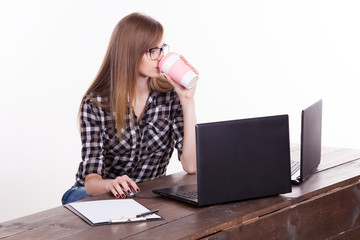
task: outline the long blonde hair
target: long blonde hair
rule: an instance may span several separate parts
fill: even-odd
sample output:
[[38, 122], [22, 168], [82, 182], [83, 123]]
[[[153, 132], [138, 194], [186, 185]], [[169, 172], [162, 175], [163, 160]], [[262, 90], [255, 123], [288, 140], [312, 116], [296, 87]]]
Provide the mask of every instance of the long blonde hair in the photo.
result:
[[[161, 41], [163, 34], [163, 27], [158, 21], [148, 16], [138, 13], [133, 13], [126, 16], [120, 20], [113, 31], [103, 62], [96, 77], [84, 96], [88, 96], [93, 93], [100, 96], [108, 98], [109, 104], [103, 105], [92, 99], [98, 106], [110, 108], [110, 111], [115, 113], [115, 122], [117, 129], [118, 136], [122, 138], [122, 129], [126, 123], [126, 116], [128, 113], [127, 105], [129, 100], [129, 110], [132, 123], [134, 120], [132, 105], [136, 98], [136, 78], [139, 74], [138, 70], [140, 61], [146, 51], [153, 47]], [[165, 80], [159, 79], [151, 78], [149, 82], [149, 88], [158, 91], [168, 91], [172, 89], [172, 85]]]

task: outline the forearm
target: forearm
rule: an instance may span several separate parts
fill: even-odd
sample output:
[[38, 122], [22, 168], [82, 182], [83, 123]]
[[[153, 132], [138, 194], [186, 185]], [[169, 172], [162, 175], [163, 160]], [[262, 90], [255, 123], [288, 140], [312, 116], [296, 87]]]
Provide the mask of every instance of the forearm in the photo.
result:
[[183, 111], [184, 128], [183, 149], [180, 159], [184, 170], [188, 173], [196, 173], [196, 147], [195, 128], [196, 122], [195, 103], [193, 98], [190, 99], [182, 100], [181, 103]]
[[99, 175], [97, 174], [90, 174], [85, 176], [85, 189], [87, 193], [88, 194], [94, 196], [102, 194], [109, 192], [109, 189], [107, 189], [107, 182], [111, 181], [112, 180], [104, 179]]
[[[169, 75], [164, 74], [164, 77], [173, 85], [176, 92], [179, 97], [183, 113], [184, 131], [182, 155], [181, 153], [180, 160], [184, 170], [188, 173], [196, 173], [196, 151], [195, 128], [196, 123], [195, 104], [194, 97], [196, 86], [190, 89], [186, 89], [179, 84], [174, 82]], [[196, 70], [194, 71], [198, 74]]]

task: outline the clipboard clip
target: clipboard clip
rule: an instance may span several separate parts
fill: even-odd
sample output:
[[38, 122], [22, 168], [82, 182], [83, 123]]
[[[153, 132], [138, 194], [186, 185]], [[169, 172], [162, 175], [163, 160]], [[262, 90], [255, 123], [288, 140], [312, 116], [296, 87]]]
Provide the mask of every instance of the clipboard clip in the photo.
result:
[[123, 218], [115, 219], [109, 219], [109, 223], [122, 223], [131, 222], [144, 221], [148, 219], [145, 217], [121, 217]]

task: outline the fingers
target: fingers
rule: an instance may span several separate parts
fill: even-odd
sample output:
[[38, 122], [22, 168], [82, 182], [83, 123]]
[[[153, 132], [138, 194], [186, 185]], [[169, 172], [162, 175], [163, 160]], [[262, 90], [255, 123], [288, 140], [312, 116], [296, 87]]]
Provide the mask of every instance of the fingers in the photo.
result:
[[120, 189], [122, 188], [119, 189], [117, 184], [113, 184], [110, 189], [110, 190], [115, 197], [118, 198], [125, 198], [126, 196], [122, 190]]
[[125, 175], [118, 177], [111, 181], [110, 191], [111, 191], [113, 195], [117, 198], [126, 198], [126, 193], [128, 194], [132, 193], [133, 189], [137, 194], [138, 192], [139, 194], [140, 190], [136, 183], [130, 178], [126, 175]]
[[190, 99], [194, 97], [195, 90], [196, 88], [195, 86], [190, 89], [185, 88], [185, 87], [180, 84], [179, 84], [173, 80], [171, 78], [168, 74], [161, 73], [161, 77], [165, 78], [174, 88], [177, 94], [180, 98], [181, 99]]
[[184, 56], [180, 55], [180, 58], [194, 71], [198, 76], [199, 74], [199, 72], [186, 60]]
[[162, 73], [161, 72], [161, 76], [167, 80], [174, 88], [176, 88], [180, 85], [177, 83], [173, 80], [171, 78], [168, 74]]

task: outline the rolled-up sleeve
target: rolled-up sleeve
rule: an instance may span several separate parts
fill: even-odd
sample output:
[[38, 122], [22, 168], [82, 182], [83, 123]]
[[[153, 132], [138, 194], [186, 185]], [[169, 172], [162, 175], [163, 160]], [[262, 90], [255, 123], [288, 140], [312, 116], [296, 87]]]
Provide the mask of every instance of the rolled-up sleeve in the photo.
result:
[[101, 133], [101, 125], [99, 113], [99, 109], [89, 98], [84, 98], [81, 106], [80, 115], [81, 132], [82, 150], [82, 160], [81, 165], [79, 169], [78, 176], [80, 181], [83, 182], [87, 174], [94, 173], [104, 176], [104, 156], [105, 156], [102, 138]]
[[180, 157], [183, 151], [183, 140], [184, 132], [183, 113], [182, 108], [180, 102], [180, 101], [176, 95], [176, 99], [174, 102], [173, 109], [175, 109], [174, 114], [175, 112], [175, 114], [172, 126], [174, 139], [175, 143], [175, 147], [177, 150], [178, 154], [178, 158], [180, 161]]

